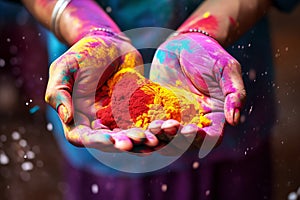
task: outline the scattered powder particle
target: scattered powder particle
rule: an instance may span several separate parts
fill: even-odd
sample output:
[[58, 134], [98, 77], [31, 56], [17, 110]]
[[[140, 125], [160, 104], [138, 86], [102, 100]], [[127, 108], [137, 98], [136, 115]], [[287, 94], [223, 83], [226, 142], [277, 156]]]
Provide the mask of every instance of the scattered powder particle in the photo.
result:
[[48, 131], [52, 131], [53, 130], [53, 126], [52, 123], [48, 123], [46, 127]]
[[194, 162], [192, 167], [194, 168], [192, 169], [197, 169], [199, 166], [199, 162], [196, 161]]
[[9, 159], [7, 155], [5, 153], [1, 153], [0, 156], [0, 163], [1, 165], [5, 165], [9, 163]]
[[162, 184], [161, 189], [164, 193], [165, 192], [167, 191], [167, 185], [166, 184]]
[[18, 133], [20, 132], [14, 131], [11, 136], [12, 136], [12, 139], [15, 140], [19, 140], [20, 138], [20, 134]]
[[21, 166], [22, 170], [27, 171], [29, 171], [33, 169], [33, 164], [31, 162], [27, 161], [21, 164]]
[[99, 188], [97, 184], [92, 184], [91, 189], [91, 190], [93, 194], [97, 194], [99, 192]]

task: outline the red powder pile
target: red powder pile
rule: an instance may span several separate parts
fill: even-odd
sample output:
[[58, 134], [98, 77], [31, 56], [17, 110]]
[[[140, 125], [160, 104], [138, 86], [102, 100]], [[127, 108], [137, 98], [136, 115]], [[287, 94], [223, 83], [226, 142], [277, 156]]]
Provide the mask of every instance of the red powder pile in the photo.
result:
[[189, 122], [195, 123], [201, 126], [206, 126], [210, 124], [210, 121], [202, 115], [201, 110], [196, 111], [194, 104], [188, 104], [180, 99], [172, 92], [162, 87], [157, 84], [145, 79], [145, 78], [132, 69], [123, 69], [116, 73], [108, 82], [109, 98], [105, 102], [101, 103], [103, 107], [97, 111], [97, 118], [100, 119], [102, 124], [112, 129], [117, 128], [127, 129], [133, 127], [138, 127], [147, 128], [148, 124], [155, 119], [160, 119], [165, 120], [170, 119], [174, 119], [180, 122], [183, 118]]

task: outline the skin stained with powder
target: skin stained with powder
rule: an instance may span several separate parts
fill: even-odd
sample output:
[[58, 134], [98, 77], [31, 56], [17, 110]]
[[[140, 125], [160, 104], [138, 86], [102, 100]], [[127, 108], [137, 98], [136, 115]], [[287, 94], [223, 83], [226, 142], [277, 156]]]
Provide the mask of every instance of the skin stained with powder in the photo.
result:
[[199, 128], [211, 125], [211, 121], [204, 116], [204, 111], [200, 104], [196, 101], [196, 97], [191, 98], [194, 94], [175, 87], [166, 88], [161, 86], [158, 84], [146, 79], [134, 69], [130, 67], [123, 67], [107, 82], [107, 86], [103, 87], [109, 95], [108, 99], [102, 102], [102, 107], [97, 112], [97, 118], [101, 120], [101, 123], [111, 129], [116, 128], [120, 128], [127, 129], [133, 127], [138, 127], [146, 129], [151, 122], [158, 119], [163, 120], [172, 119], [176, 120], [182, 124], [197, 124]]
[[210, 14], [208, 11], [203, 14], [201, 19], [200, 20], [198, 16], [192, 17], [186, 21], [182, 24], [182, 27], [190, 27], [206, 31], [207, 32], [213, 37], [215, 36], [215, 34], [219, 27], [218, 25], [219, 25], [218, 21], [216, 17]]

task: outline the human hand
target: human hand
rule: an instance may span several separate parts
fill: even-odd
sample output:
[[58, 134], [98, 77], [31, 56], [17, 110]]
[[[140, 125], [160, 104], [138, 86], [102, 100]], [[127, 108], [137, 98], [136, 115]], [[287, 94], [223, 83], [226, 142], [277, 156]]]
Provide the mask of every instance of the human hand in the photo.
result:
[[194, 142], [198, 147], [202, 144], [204, 137], [206, 142], [214, 145], [219, 142], [222, 137], [225, 120], [231, 125], [235, 125], [239, 122], [240, 112], [246, 95], [241, 75], [241, 69], [239, 63], [220, 46], [217, 41], [201, 33], [186, 33], [171, 37], [159, 47], [154, 57], [151, 68], [150, 75], [151, 80], [165, 86], [175, 86], [196, 95], [196, 99], [203, 109], [204, 116], [211, 120], [211, 125], [203, 128], [198, 127], [194, 124], [187, 124], [183, 126], [173, 120], [160, 121], [160, 120], [152, 122], [149, 126], [150, 131], [161, 134], [168, 138], [172, 138], [175, 133], [179, 130], [180, 133], [188, 138], [191, 133], [197, 133]]
[[99, 122], [91, 124], [96, 118], [96, 111], [101, 108], [108, 95], [106, 90], [104, 84], [115, 71], [122, 65], [131, 66], [133, 67], [142, 65], [142, 59], [140, 55], [130, 43], [118, 37], [109, 35], [108, 33], [97, 32], [88, 34], [76, 43], [66, 52], [51, 64], [50, 69], [50, 74], [45, 97], [46, 102], [50, 104], [58, 113], [63, 125], [66, 138], [71, 143], [77, 146], [108, 148], [124, 150], [132, 148], [132, 143], [129, 137], [117, 131], [109, 130]]

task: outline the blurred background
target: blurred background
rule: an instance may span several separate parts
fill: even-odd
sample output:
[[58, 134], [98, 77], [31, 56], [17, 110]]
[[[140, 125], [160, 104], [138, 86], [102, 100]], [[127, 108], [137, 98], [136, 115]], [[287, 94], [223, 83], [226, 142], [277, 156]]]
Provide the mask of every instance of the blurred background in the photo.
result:
[[[47, 67], [47, 55], [44, 30], [37, 26], [26, 10], [16, 5], [7, 6], [10, 12], [1, 12], [0, 17], [0, 199], [18, 200], [23, 199], [62, 199], [62, 192], [69, 189], [67, 184], [63, 182], [62, 163], [63, 158], [56, 142], [52, 134], [53, 125], [47, 122], [45, 115], [45, 105], [43, 98], [48, 76]], [[300, 122], [300, 101], [300, 22], [300, 6], [289, 14], [281, 13], [274, 9], [269, 14], [271, 25], [273, 56], [276, 72], [276, 93], [279, 113], [272, 139], [272, 151], [274, 172], [273, 191], [275, 200], [292, 199], [298, 191], [300, 197]]]

